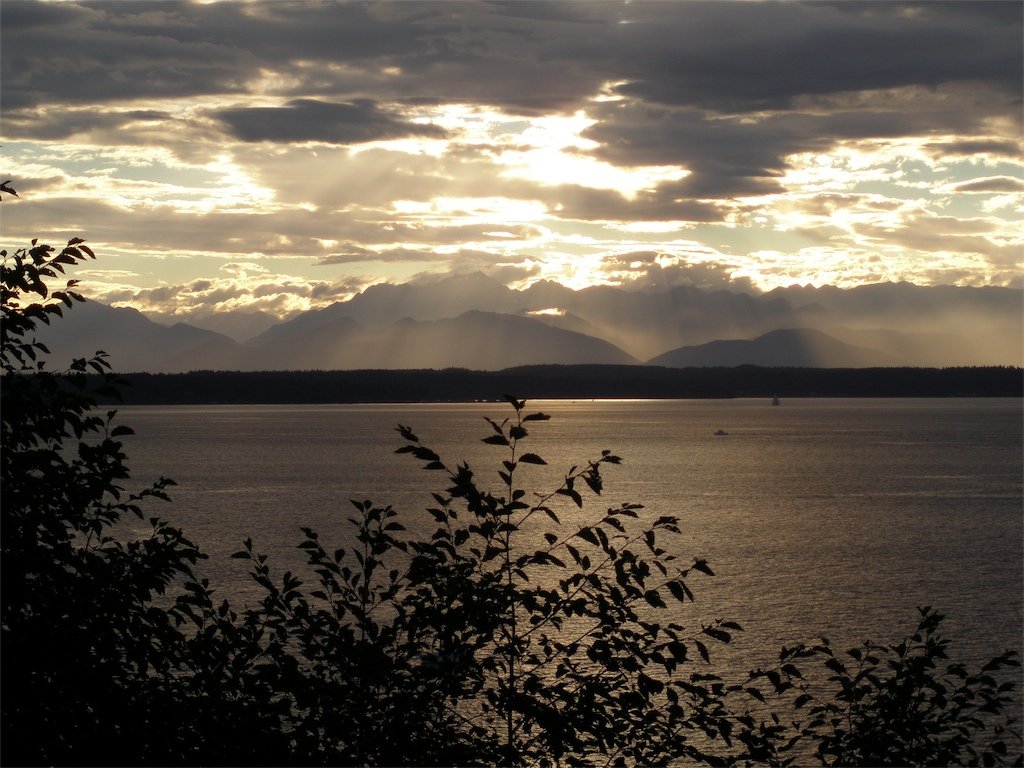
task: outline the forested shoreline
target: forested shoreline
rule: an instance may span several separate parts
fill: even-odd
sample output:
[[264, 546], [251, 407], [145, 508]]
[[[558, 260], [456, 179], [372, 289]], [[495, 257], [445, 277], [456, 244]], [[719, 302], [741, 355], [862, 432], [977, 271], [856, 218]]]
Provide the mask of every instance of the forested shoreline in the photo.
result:
[[720, 398], [887, 397], [1024, 397], [1024, 371], [1019, 367], [891, 368], [836, 369], [741, 367], [729, 368], [667, 368], [648, 366], [583, 365], [543, 365], [484, 372], [464, 369], [252, 372], [224, 371], [201, 371], [179, 374], [123, 373], [124, 384], [121, 404], [278, 403], [443, 402], [490, 401], [511, 390], [531, 399], [643, 398], [660, 399]]

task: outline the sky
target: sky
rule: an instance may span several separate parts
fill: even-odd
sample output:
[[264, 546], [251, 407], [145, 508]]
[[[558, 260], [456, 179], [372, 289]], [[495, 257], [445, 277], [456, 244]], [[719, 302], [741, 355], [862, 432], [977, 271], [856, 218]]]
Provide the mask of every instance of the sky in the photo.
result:
[[47, 2], [6, 0], [0, 6], [0, 171], [20, 196], [3, 200], [0, 223], [5, 248], [84, 237], [100, 258], [75, 272], [90, 298], [165, 316], [258, 309], [281, 317], [346, 299], [375, 283], [421, 280], [453, 272], [483, 272], [516, 289], [548, 279], [579, 289], [596, 283], [648, 290], [680, 285], [753, 292], [794, 284], [853, 286], [890, 280], [922, 284], [1021, 286], [1024, 255], [1024, 144], [1022, 140], [1023, 2], [971, 2], [568, 2]]

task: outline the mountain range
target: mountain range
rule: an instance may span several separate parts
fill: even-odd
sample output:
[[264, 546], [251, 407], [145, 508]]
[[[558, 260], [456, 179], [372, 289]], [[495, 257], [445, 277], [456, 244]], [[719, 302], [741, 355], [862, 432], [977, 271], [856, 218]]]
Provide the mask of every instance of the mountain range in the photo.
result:
[[490, 370], [533, 364], [647, 364], [671, 367], [756, 365], [806, 367], [1021, 365], [1024, 359], [1024, 290], [1009, 288], [925, 287], [904, 283], [885, 283], [850, 288], [795, 286], [758, 295], [683, 287], [646, 293], [602, 285], [575, 291], [553, 282], [540, 282], [520, 292], [478, 273], [452, 276], [432, 282], [373, 286], [352, 298], [275, 323], [259, 315], [225, 314], [192, 318], [192, 323], [161, 324], [130, 308], [114, 308], [90, 301], [66, 311], [66, 320], [40, 330], [39, 337], [52, 351], [51, 366], [60, 367], [99, 348], [109, 353], [115, 369], [125, 372], [182, 372], [192, 370], [305, 370], [462, 368]]

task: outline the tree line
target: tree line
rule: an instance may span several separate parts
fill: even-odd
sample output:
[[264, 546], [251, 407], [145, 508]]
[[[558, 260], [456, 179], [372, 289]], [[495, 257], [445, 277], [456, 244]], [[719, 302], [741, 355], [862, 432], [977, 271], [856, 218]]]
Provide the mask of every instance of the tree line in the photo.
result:
[[1015, 367], [887, 368], [850, 369], [765, 368], [754, 366], [673, 369], [645, 366], [578, 365], [542, 365], [490, 371], [460, 369], [426, 370], [278, 371], [258, 372], [210, 371], [170, 374], [137, 373], [123, 374], [122, 402], [126, 404], [425, 402], [469, 402], [495, 400], [495, 393], [514, 392], [527, 399], [670, 398], [874, 397], [1024, 397], [1024, 370]]

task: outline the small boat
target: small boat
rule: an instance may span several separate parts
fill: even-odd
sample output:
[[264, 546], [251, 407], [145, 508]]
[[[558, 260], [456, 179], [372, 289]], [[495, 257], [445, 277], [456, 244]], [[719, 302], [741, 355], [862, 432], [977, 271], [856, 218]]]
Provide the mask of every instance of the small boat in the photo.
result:
[[714, 434], [717, 436], [721, 436], [728, 435], [728, 434], [729, 433], [722, 429], [718, 429]]
[[771, 403], [772, 406], [779, 406], [780, 404], [780, 400], [777, 394], [772, 396]]

